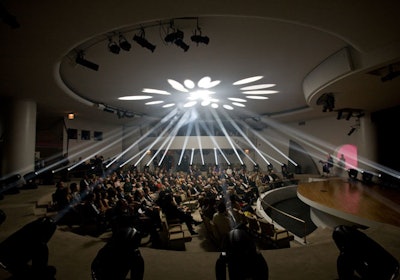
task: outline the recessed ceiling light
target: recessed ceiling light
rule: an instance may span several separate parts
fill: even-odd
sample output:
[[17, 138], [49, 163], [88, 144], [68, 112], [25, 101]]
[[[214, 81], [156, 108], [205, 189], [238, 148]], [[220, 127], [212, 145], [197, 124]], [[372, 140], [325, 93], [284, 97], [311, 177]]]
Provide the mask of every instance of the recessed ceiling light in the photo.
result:
[[254, 99], [261, 100], [270, 99], [267, 97], [263, 96], [259, 96], [253, 95], [255, 96], [246, 96], [246, 98], [250, 99]]
[[168, 103], [170, 104], [166, 104], [161, 107], [165, 108], [168, 108], [176, 105], [174, 104], [176, 103]]
[[211, 107], [215, 109], [219, 107], [219, 105], [215, 103], [213, 103], [212, 102]]
[[240, 90], [244, 91], [247, 90], [256, 90], [268, 88], [276, 86], [276, 84], [261, 84], [257, 85], [254, 85], [241, 88]]
[[249, 83], [254, 82], [263, 78], [263, 76], [253, 76], [255, 77], [251, 77], [240, 80], [233, 83], [233, 85], [240, 85]]
[[135, 96], [127, 96], [117, 98], [120, 100], [140, 100], [151, 99], [152, 97], [153, 96], [142, 95], [139, 95]]

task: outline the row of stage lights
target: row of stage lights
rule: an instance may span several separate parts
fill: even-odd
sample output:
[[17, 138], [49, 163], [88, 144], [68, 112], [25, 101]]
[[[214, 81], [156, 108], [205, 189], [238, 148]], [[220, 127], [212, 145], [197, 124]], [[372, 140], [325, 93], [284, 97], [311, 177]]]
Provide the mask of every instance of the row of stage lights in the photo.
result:
[[[184, 40], [184, 32], [180, 30], [174, 26], [173, 20], [171, 20], [167, 35], [164, 38], [165, 43], [169, 44], [173, 44], [181, 48], [186, 53], [190, 47]], [[129, 52], [132, 47], [132, 45], [128, 40], [121, 32], [118, 36], [118, 40], [113, 39], [113, 36], [108, 36], [108, 44], [107, 46], [109, 51], [114, 54], [119, 54], [121, 50]], [[156, 46], [148, 41], [145, 36], [145, 29], [142, 27], [138, 33], [133, 36], [132, 40], [142, 47], [151, 51], [151, 52], [155, 52]], [[192, 42], [196, 43], [197, 45], [202, 44], [208, 45], [210, 41], [209, 37], [202, 35], [201, 29], [197, 22], [197, 25], [192, 36], [190, 37]], [[86, 67], [93, 70], [98, 71], [99, 67], [98, 65], [85, 59], [83, 50], [78, 52], [76, 59], [76, 63]]]

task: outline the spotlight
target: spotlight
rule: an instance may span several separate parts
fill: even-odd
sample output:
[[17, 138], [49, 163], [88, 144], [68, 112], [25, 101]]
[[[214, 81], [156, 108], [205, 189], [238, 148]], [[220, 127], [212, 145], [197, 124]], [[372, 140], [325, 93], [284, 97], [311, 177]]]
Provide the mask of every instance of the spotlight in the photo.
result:
[[112, 40], [110, 37], [108, 47], [109, 51], [115, 54], [119, 54], [121, 48], [118, 46], [116, 42], [112, 41]]
[[99, 67], [100, 66], [96, 64], [85, 59], [84, 56], [83, 52], [81, 52], [77, 55], [76, 59], [76, 63], [93, 70], [96, 71], [98, 71]]
[[178, 29], [174, 32], [170, 33], [164, 38], [165, 42], [170, 43], [174, 42], [175, 41], [180, 39], [181, 40], [183, 39], [184, 35], [182, 31]]
[[349, 111], [347, 116], [346, 119], [347, 121], [351, 119], [350, 118], [352, 117], [352, 111]]
[[348, 133], [347, 135], [349, 136], [355, 132], [356, 128], [354, 127], [352, 127]]
[[201, 43], [208, 45], [209, 41], [209, 37], [205, 36], [197, 35], [192, 35], [191, 38], [192, 41], [198, 44]]
[[72, 113], [68, 113], [68, 118], [69, 120], [73, 120], [75, 117], [74, 113], [70, 112]]
[[188, 45], [180, 39], [176, 40], [175, 39], [174, 44], [175, 44], [184, 50], [185, 53], [189, 48], [189, 45]]
[[372, 182], [373, 174], [365, 171], [363, 171], [362, 174], [362, 181], [366, 184], [371, 184]]
[[319, 97], [317, 101], [317, 105], [322, 105], [323, 107], [323, 112], [332, 112], [335, 107], [335, 99], [333, 94], [331, 93], [325, 93]]
[[153, 53], [156, 47], [156, 46], [150, 43], [145, 39], [144, 35], [144, 31], [142, 28], [140, 35], [134, 35], [133, 40], [139, 44], [141, 46], [151, 51]]
[[124, 50], [126, 51], [130, 51], [131, 47], [131, 45], [123, 35], [119, 35], [119, 47]]
[[348, 175], [350, 179], [356, 180], [358, 175], [358, 170], [354, 169], [349, 169], [348, 171]]

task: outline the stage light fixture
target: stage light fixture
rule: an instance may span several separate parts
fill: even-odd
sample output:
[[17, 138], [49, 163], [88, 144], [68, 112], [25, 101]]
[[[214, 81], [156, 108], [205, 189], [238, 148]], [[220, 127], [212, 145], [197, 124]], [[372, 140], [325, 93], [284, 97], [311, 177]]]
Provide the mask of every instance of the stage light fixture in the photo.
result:
[[349, 136], [355, 132], [356, 128], [354, 127], [352, 127], [348, 133], [347, 135]]
[[125, 51], [130, 51], [131, 47], [131, 45], [127, 40], [121, 33], [119, 36], [119, 47]]
[[110, 52], [115, 54], [119, 54], [121, 48], [119, 47], [117, 43], [110, 38], [109, 39], [108, 48]]
[[139, 35], [134, 34], [133, 40], [139, 44], [140, 46], [149, 50], [153, 53], [156, 47], [156, 46], [152, 44], [145, 39], [145, 36], [144, 29], [142, 29]]
[[184, 35], [184, 34], [181, 30], [177, 29], [177, 30], [173, 32], [166, 35], [164, 39], [166, 43], [171, 43], [175, 41], [180, 39], [181, 40], [183, 39]]
[[177, 40], [175, 40], [174, 43], [176, 45], [183, 49], [185, 53], [189, 48], [189, 44], [188, 46], [183, 40], [179, 39]]
[[191, 40], [197, 44], [202, 43], [208, 45], [209, 41], [209, 37], [205, 36], [197, 35], [196, 34], [191, 36]]
[[373, 174], [365, 171], [363, 171], [362, 174], [362, 181], [366, 184], [371, 184], [372, 182]]
[[349, 169], [348, 171], [348, 175], [350, 179], [355, 180], [357, 179], [358, 174], [358, 170], [354, 169]]
[[352, 111], [349, 111], [346, 118], [347, 121], [351, 119], [350, 118], [352, 117]]
[[96, 71], [98, 71], [99, 67], [100, 66], [92, 62], [85, 59], [84, 56], [83, 52], [79, 52], [76, 58], [76, 63], [83, 66], [93, 70]]

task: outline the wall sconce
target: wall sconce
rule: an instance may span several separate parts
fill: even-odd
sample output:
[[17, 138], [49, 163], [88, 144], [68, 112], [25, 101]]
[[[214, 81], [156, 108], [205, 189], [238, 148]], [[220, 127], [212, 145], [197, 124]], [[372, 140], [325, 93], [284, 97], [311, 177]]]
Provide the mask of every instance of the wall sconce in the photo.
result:
[[68, 118], [69, 120], [73, 120], [75, 117], [74, 113], [68, 113]]

